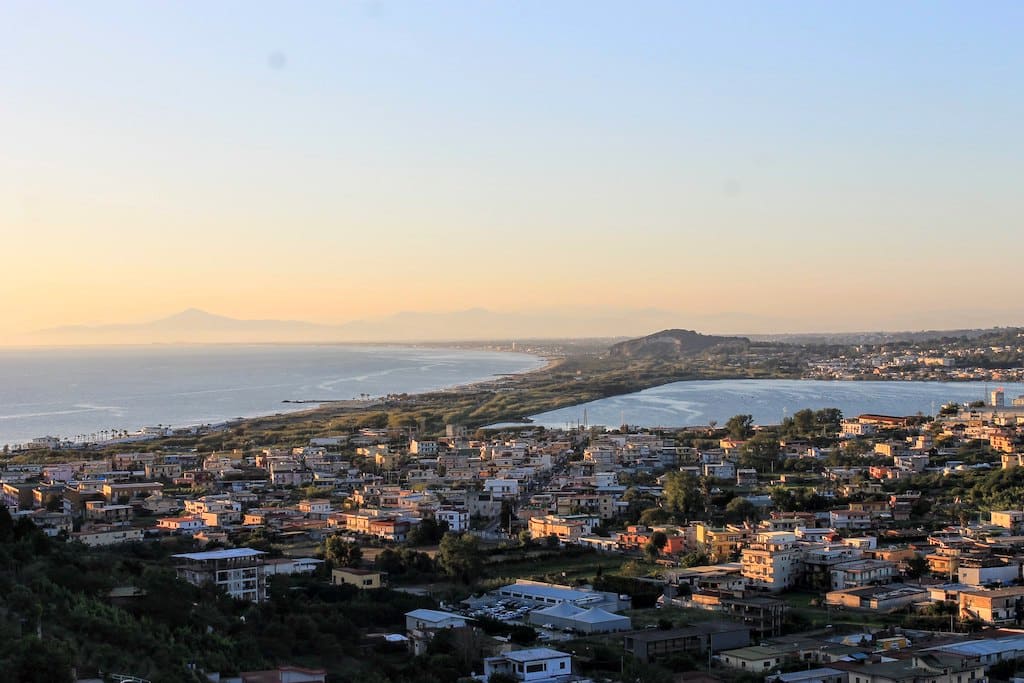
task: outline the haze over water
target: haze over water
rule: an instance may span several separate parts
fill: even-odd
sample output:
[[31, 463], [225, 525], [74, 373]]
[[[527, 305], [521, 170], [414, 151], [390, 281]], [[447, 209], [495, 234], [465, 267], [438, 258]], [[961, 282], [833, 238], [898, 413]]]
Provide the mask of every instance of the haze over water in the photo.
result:
[[220, 422], [227, 419], [309, 409], [311, 405], [282, 404], [282, 400], [334, 400], [433, 390], [535, 369], [545, 364], [541, 358], [525, 354], [426, 348], [324, 345], [226, 345], [222, 346], [97, 347], [92, 348], [13, 350], [0, 352], [0, 445], [19, 443], [44, 435], [72, 438], [107, 430], [133, 430], [157, 424], [180, 426]]

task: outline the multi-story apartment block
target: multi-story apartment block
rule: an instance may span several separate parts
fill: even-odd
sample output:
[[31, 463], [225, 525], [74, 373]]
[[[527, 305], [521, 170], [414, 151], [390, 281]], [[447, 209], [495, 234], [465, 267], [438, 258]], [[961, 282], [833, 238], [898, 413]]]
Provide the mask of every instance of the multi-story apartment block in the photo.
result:
[[777, 592], [794, 586], [800, 577], [802, 568], [801, 549], [797, 546], [795, 534], [788, 532], [763, 532], [757, 534], [754, 541], [742, 550], [742, 574], [748, 581], [751, 587], [772, 592]]
[[224, 590], [233, 597], [254, 602], [261, 602], [267, 599], [266, 577], [264, 567], [264, 552], [246, 548], [237, 548], [194, 553], [179, 554], [172, 557], [182, 561], [177, 568], [177, 576], [197, 586], [214, 585]]

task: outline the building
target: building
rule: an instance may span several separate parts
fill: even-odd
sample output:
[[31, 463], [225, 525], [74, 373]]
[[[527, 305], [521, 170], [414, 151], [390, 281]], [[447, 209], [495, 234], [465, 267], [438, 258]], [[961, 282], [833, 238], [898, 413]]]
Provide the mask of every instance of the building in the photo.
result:
[[865, 664], [841, 663], [834, 664], [835, 668], [841, 668], [848, 672], [848, 683], [968, 683], [974, 681], [982, 682], [987, 680], [985, 674], [986, 666], [975, 658], [934, 652], [925, 652], [906, 659]]
[[759, 645], [722, 651], [720, 655], [722, 664], [730, 668], [757, 674], [767, 674], [784, 666], [793, 657], [793, 649], [791, 645]]
[[[543, 539], [554, 535], [562, 543], [576, 544], [580, 537], [592, 533], [593, 524], [588, 525], [585, 521], [595, 519], [588, 516], [568, 516], [547, 515], [538, 517], [532, 517], [529, 521], [529, 530], [532, 537], [536, 539]], [[583, 520], [577, 517], [586, 517]]]
[[442, 507], [434, 511], [435, 520], [439, 523], [444, 522], [448, 524], [448, 529], [453, 532], [460, 532], [468, 530], [470, 525], [470, 516], [468, 510], [463, 508], [449, 507]]
[[174, 555], [173, 557], [182, 561], [176, 568], [178, 577], [198, 586], [213, 585], [224, 590], [233, 597], [254, 602], [261, 602], [267, 599], [267, 588], [264, 567], [264, 552], [246, 548], [236, 548]]
[[535, 605], [546, 606], [568, 603], [582, 609], [593, 607], [599, 607], [610, 610], [630, 609], [632, 601], [615, 593], [574, 588], [569, 586], [520, 579], [515, 583], [501, 587], [496, 592], [501, 598], [510, 598]]
[[898, 609], [917, 602], [928, 602], [928, 591], [923, 587], [906, 584], [894, 584], [885, 586], [871, 586], [830, 591], [826, 595], [826, 604], [856, 609], [865, 609], [884, 612]]
[[418, 655], [425, 653], [429, 642], [439, 630], [467, 628], [469, 619], [458, 614], [428, 609], [417, 609], [405, 614], [406, 618], [406, 628], [413, 653]]
[[386, 573], [377, 571], [367, 570], [356, 568], [340, 568], [333, 570], [331, 580], [333, 585], [353, 585], [361, 589], [375, 589], [385, 587], [385, 582]]
[[75, 532], [70, 535], [70, 540], [80, 542], [91, 547], [104, 546], [141, 541], [143, 537], [142, 529], [137, 529], [110, 526], [93, 528], [85, 531]]
[[632, 624], [629, 617], [612, 613], [598, 607], [593, 607], [573, 617], [573, 630], [586, 634], [625, 631], [632, 629]]
[[1024, 530], [1024, 510], [1005, 510], [1003, 511], [994, 511], [990, 512], [990, 520], [991, 524], [1002, 527], [1008, 530], [1011, 535], [1020, 535]]
[[1024, 620], [1024, 587], [1014, 587], [987, 591], [963, 591], [959, 593], [959, 612], [960, 618], [969, 620], [974, 619], [986, 624], [998, 625], [1019, 624]]
[[279, 575], [314, 574], [320, 566], [324, 564], [324, 560], [313, 558], [290, 558], [285, 557], [281, 558], [267, 559], [264, 563], [264, 568], [266, 576]]
[[749, 627], [753, 635], [758, 638], [777, 636], [781, 633], [786, 610], [788, 606], [786, 602], [777, 599], [759, 596], [744, 598], [722, 598], [720, 602], [722, 609], [732, 620], [740, 622]]
[[158, 529], [181, 533], [190, 533], [204, 529], [206, 525], [203, 519], [197, 516], [182, 516], [180, 517], [164, 518], [158, 519], [156, 525]]
[[833, 590], [837, 590], [874, 585], [887, 584], [891, 582], [896, 573], [896, 564], [885, 560], [861, 559], [839, 563], [831, 568], [831, 586]]
[[731, 479], [736, 476], [736, 472], [734, 463], [726, 461], [724, 462], [706, 463], [702, 465], [703, 476], [715, 479]]
[[742, 487], [756, 486], [758, 482], [758, 473], [756, 469], [752, 468], [742, 468], [736, 470], [736, 482], [737, 486]]
[[664, 630], [654, 629], [632, 632], [624, 636], [624, 651], [641, 661], [646, 663], [655, 662], [680, 653], [706, 655], [709, 651], [715, 653], [725, 649], [732, 649], [750, 646], [750, 629], [742, 624], [726, 622], [707, 622], [692, 625], [688, 627]]
[[493, 674], [504, 674], [512, 676], [518, 680], [531, 683], [544, 683], [567, 680], [572, 677], [572, 658], [570, 654], [547, 648], [540, 647], [513, 651], [494, 657], [489, 657], [484, 660], [484, 681], [488, 680]]
[[772, 592], [777, 592], [795, 586], [801, 574], [801, 550], [797, 547], [795, 534], [788, 532], [763, 532], [757, 534], [754, 542], [742, 550], [741, 560], [742, 564], [742, 574], [751, 587]]
[[765, 683], [848, 683], [848, 671], [825, 667], [787, 673], [771, 675], [765, 677]]
[[1016, 559], [1006, 560], [996, 557], [975, 558], [971, 557], [961, 557], [957, 571], [959, 583], [974, 586], [1010, 585], [1021, 579], [1021, 562]]
[[110, 483], [102, 485], [102, 492], [108, 503], [122, 503], [127, 504], [134, 500], [146, 498], [154, 494], [162, 493], [163, 488], [163, 484], [156, 482], [139, 482], [135, 483]]
[[410, 453], [423, 456], [437, 456], [439, 446], [437, 441], [429, 440], [421, 440], [413, 439], [410, 443]]
[[280, 666], [276, 669], [250, 672], [241, 672], [238, 679], [239, 683], [325, 683], [327, 672], [323, 669], [313, 669], [290, 666]]

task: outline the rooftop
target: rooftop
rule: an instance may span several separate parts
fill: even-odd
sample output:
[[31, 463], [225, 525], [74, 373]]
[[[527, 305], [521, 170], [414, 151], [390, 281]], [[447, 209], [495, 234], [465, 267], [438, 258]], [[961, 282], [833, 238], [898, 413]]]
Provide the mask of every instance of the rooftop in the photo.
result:
[[512, 651], [505, 653], [503, 657], [512, 661], [524, 663], [541, 659], [547, 659], [571, 656], [567, 653], [562, 652], [549, 648], [539, 647], [527, 649]]
[[173, 555], [173, 557], [197, 561], [201, 561], [253, 557], [266, 554], [265, 552], [246, 548], [235, 548], [193, 553], [179, 554]]
[[687, 627], [663, 630], [657, 629], [646, 629], [627, 634], [631, 638], [637, 641], [644, 642], [657, 641], [702, 634], [722, 633], [739, 630], [748, 630], [748, 626], [728, 621], [701, 622]]
[[427, 609], [419, 609], [408, 612], [405, 616], [425, 621], [434, 622], [441, 622], [450, 619], [459, 619], [465, 621], [472, 620], [459, 614]]

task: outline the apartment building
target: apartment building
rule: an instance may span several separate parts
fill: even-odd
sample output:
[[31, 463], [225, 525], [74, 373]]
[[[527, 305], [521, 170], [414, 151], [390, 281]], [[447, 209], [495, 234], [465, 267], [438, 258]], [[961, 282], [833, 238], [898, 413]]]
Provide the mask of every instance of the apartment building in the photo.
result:
[[960, 593], [958, 602], [960, 619], [975, 619], [986, 624], [1001, 625], [1020, 624], [1024, 619], [1024, 587], [1013, 587], [986, 591], [964, 591]]
[[778, 592], [796, 585], [802, 573], [801, 549], [797, 546], [795, 533], [786, 532], [763, 532], [757, 534], [754, 541], [742, 550], [741, 560], [742, 566], [742, 574], [752, 588], [773, 592]]
[[261, 602], [267, 599], [266, 575], [264, 569], [264, 552], [247, 548], [236, 548], [194, 553], [179, 554], [172, 556], [182, 562], [176, 567], [178, 577], [198, 586], [213, 585], [224, 590], [233, 597], [254, 602]]

